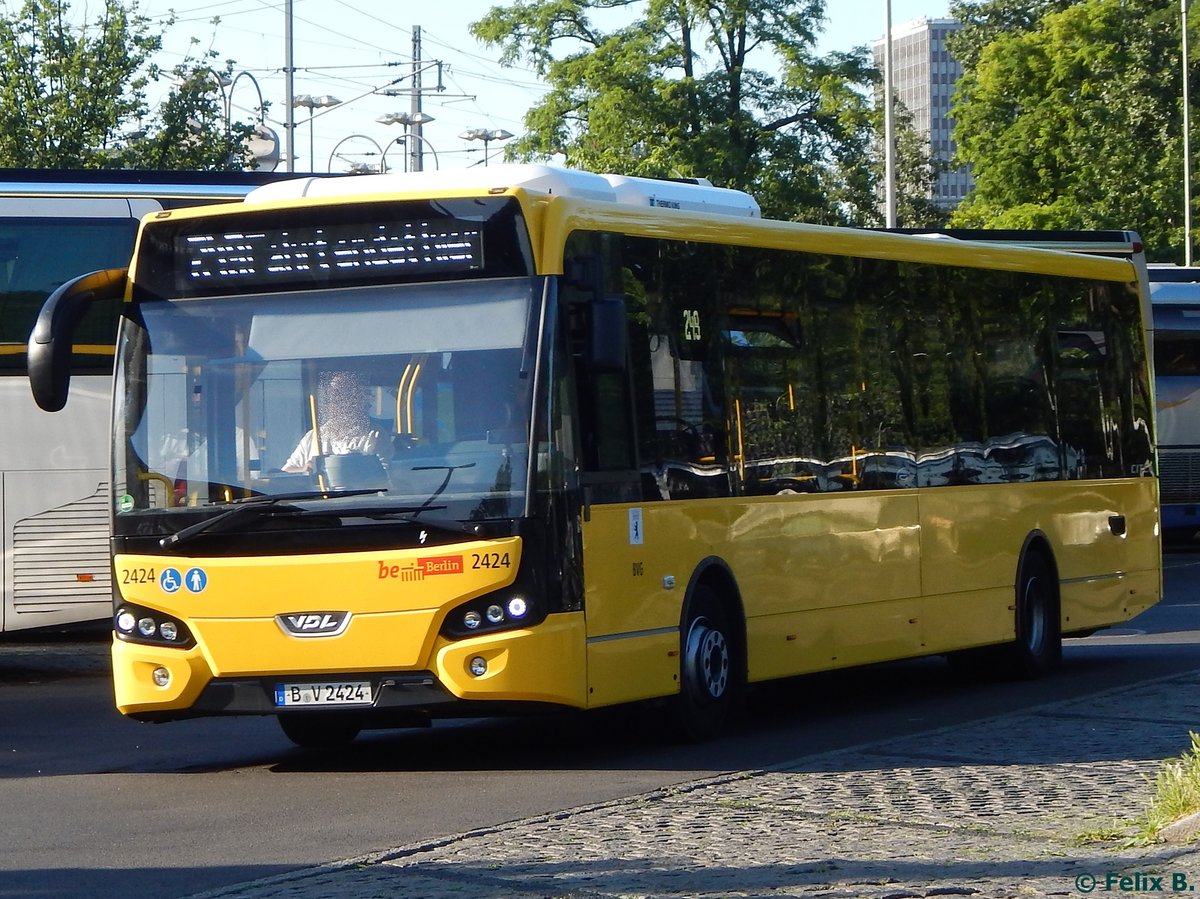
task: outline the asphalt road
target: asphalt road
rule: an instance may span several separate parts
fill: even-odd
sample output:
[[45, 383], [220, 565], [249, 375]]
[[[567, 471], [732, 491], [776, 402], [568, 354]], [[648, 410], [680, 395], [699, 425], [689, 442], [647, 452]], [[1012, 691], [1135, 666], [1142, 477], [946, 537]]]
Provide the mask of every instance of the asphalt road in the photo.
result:
[[653, 713], [638, 709], [442, 724], [427, 730], [366, 733], [345, 753], [317, 756], [294, 749], [271, 719], [211, 719], [150, 726], [126, 720], [112, 708], [103, 637], [7, 642], [0, 652], [0, 897], [179, 897], [246, 880], [523, 817], [617, 798], [716, 773], [774, 765], [803, 755], [911, 734], [1200, 667], [1200, 554], [1174, 551], [1166, 556], [1166, 600], [1122, 629], [1067, 643], [1063, 672], [1035, 683], [967, 682], [956, 676], [941, 660], [929, 659], [794, 679], [754, 691], [745, 714], [724, 738], [697, 746], [663, 743]]

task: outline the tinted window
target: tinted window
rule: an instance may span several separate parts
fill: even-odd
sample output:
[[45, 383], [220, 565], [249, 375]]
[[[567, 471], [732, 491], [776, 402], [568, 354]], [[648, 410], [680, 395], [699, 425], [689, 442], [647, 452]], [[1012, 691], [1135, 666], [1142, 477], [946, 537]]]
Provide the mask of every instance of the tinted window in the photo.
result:
[[650, 485], [646, 498], [747, 493], [813, 492], [1125, 476], [1145, 473], [1151, 461], [1150, 398], [1138, 301], [1126, 284], [1017, 273], [628, 238], [622, 247], [630, 314], [635, 407], [638, 411], [640, 463]]
[[[70, 279], [93, 271], [127, 266], [132, 252], [137, 223], [130, 218], [110, 219], [38, 218], [0, 220], [0, 370], [11, 373], [24, 373], [27, 341], [41, 306], [52, 291]], [[93, 306], [86, 315], [75, 337], [77, 370], [96, 370], [111, 371], [118, 307], [114, 306]]]

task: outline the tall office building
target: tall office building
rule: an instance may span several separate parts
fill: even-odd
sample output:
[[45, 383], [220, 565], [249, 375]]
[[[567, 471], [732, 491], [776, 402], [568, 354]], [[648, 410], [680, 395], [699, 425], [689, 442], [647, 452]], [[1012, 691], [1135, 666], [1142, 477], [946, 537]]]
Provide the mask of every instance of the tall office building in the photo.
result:
[[[962, 69], [946, 48], [946, 37], [961, 27], [957, 20], [947, 18], [916, 20], [892, 29], [892, 71], [894, 95], [911, 114], [915, 130], [928, 139], [934, 158], [948, 163], [953, 157], [955, 146], [951, 136], [952, 122], [949, 116], [951, 99]], [[948, 209], [958, 204], [969, 191], [973, 183], [968, 167], [959, 167], [939, 174], [933, 193], [933, 199], [940, 206]], [[873, 44], [875, 64], [882, 73], [884, 66], [885, 40], [881, 38]]]

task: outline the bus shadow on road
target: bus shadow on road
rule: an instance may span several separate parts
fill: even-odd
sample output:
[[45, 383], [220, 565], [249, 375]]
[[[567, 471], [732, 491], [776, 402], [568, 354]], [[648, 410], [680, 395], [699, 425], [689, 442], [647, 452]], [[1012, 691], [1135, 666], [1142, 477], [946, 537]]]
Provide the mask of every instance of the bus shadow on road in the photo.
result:
[[[652, 705], [496, 719], [439, 722], [424, 730], [366, 732], [347, 748], [330, 752], [295, 750], [270, 766], [275, 772], [504, 770], [535, 767], [550, 770], [674, 770], [698, 774], [789, 766], [822, 770], [841, 763], [871, 769], [906, 764], [937, 766], [1088, 763], [1132, 759], [1161, 759], [1175, 756], [1189, 746], [1188, 731], [1200, 717], [1200, 671], [1171, 674], [1160, 647], [1146, 646], [1125, 652], [1126, 663], [1115, 663], [1105, 652], [1069, 645], [1063, 670], [1036, 682], [961, 677], [940, 659], [925, 659], [805, 676], [750, 689], [740, 712], [723, 735], [702, 743], [674, 740], [664, 707]], [[1129, 679], [1134, 671], [1158, 677]]]
[[133, 895], [140, 899], [172, 899], [193, 894], [208, 889], [217, 889], [277, 875], [294, 870], [295, 866], [252, 865], [220, 867], [185, 867], [173, 865], [159, 868], [143, 868], [118, 865], [111, 868], [58, 866], [44, 869], [33, 868], [4, 870], [0, 879], [0, 895], [15, 897], [37, 897], [41, 899], [124, 899]]

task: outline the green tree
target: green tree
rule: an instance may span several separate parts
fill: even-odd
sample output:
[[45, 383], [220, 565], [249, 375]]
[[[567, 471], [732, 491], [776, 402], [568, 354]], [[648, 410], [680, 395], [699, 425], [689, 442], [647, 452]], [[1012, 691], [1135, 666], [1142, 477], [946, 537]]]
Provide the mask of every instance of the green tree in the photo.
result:
[[96, 17], [76, 21], [66, 0], [25, 0], [17, 13], [0, 17], [0, 166], [41, 168], [238, 168], [245, 126], [226, 130], [220, 103], [202, 84], [198, 73], [208, 70], [204, 62], [189, 60], [174, 70], [184, 85], [174, 91], [154, 115], [150, 115], [146, 94], [151, 82], [163, 74], [152, 59], [161, 46], [161, 35], [152, 33], [149, 20], [139, 14], [135, 3], [106, 0]]
[[948, 43], [954, 57], [964, 69], [974, 69], [985, 46], [1000, 36], [1022, 34], [1035, 29], [1047, 13], [1064, 10], [1079, 0], [950, 0], [949, 15], [963, 26], [949, 38]]
[[[528, 61], [552, 88], [526, 115], [527, 134], [507, 148], [512, 157], [528, 159], [561, 156], [573, 167], [655, 177], [708, 177], [716, 184], [752, 192], [770, 216], [819, 222], [879, 223], [878, 117], [868, 93], [876, 75], [862, 50], [817, 56], [814, 32], [824, 19], [824, 0], [712, 0], [652, 0], [636, 4], [600, 0], [519, 0], [493, 9], [471, 29], [484, 42], [501, 48], [503, 62]], [[596, 20], [614, 21], [617, 6], [641, 13], [635, 21], [606, 30]], [[920, 172], [920, 163], [906, 170]]]
[[252, 125], [228, 121], [221, 85], [233, 81], [232, 61], [226, 61], [220, 70], [204, 63], [215, 60], [215, 53], [211, 51], [198, 62], [189, 58], [171, 71], [174, 88], [163, 101], [145, 127], [132, 132], [118, 158], [123, 167], [141, 169], [237, 170], [247, 167], [252, 161], [246, 143], [255, 131]]
[[1054, 228], [1128, 228], [1140, 231], [1152, 259], [1174, 259], [1182, 242], [1180, 32], [1175, 0], [1147, 0], [1133, 5], [1121, 0], [1079, 0], [1063, 9], [1051, 9], [1022, 31], [999, 34], [978, 49], [977, 60], [960, 81], [953, 110], [960, 158], [972, 166], [976, 189], [954, 213], [953, 223], [968, 226]]

